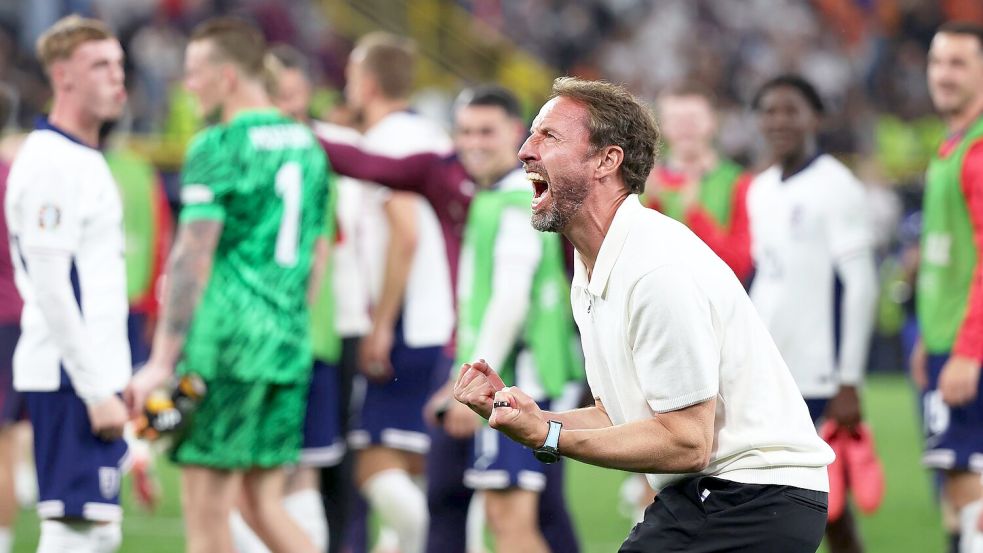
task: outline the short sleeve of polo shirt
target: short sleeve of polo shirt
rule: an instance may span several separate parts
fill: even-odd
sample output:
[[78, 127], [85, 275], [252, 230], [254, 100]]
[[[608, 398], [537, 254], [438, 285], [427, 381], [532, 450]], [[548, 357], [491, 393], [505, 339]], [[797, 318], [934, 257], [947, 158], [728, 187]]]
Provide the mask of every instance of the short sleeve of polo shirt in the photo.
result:
[[221, 130], [217, 128], [205, 130], [196, 137], [188, 150], [182, 172], [182, 187], [181, 194], [182, 208], [180, 216], [180, 222], [203, 219], [224, 222], [227, 202], [236, 185], [235, 164], [231, 158], [233, 152], [228, 145], [223, 145]]
[[672, 266], [664, 266], [648, 273], [639, 279], [630, 293], [628, 304], [628, 338], [636, 373], [646, 400], [653, 411], [660, 413], [678, 410], [716, 397], [719, 389], [720, 346], [717, 337], [715, 318], [708, 296], [700, 290], [695, 280], [683, 270]]
[[842, 181], [835, 186], [831, 186], [828, 198], [829, 213], [826, 219], [826, 229], [832, 258], [836, 260], [870, 247], [872, 243], [872, 236], [869, 224], [866, 203], [866, 193], [862, 184], [847, 173]]

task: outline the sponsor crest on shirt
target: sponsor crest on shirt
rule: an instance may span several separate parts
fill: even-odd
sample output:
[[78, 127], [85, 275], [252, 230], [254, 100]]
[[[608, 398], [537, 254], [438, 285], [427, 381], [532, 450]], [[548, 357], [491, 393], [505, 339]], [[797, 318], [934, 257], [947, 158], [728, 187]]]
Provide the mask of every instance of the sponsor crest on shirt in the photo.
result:
[[99, 482], [100, 492], [104, 499], [110, 500], [119, 495], [121, 479], [119, 469], [115, 467], [99, 467]]
[[52, 204], [46, 204], [40, 208], [38, 222], [40, 228], [48, 230], [57, 228], [60, 224], [61, 214], [60, 209], [56, 206]]

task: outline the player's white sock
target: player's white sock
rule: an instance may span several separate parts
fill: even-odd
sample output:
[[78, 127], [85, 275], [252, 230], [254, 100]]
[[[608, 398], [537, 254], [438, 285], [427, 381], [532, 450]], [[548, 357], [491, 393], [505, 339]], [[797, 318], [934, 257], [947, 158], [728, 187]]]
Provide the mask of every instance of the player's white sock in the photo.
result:
[[285, 509], [310, 539], [313, 544], [318, 551], [326, 551], [328, 544], [328, 528], [327, 521], [323, 506], [321, 494], [315, 489], [303, 489], [286, 496], [283, 503]]
[[23, 508], [30, 508], [37, 504], [38, 496], [38, 487], [35, 466], [33, 462], [27, 461], [19, 461], [16, 466], [15, 471], [15, 479], [14, 483], [15, 495], [19, 505]]
[[13, 539], [12, 534], [10, 528], [0, 527], [0, 553], [11, 553]]
[[422, 553], [425, 543], [429, 516], [425, 495], [404, 470], [391, 469], [380, 472], [368, 479], [362, 489], [362, 493], [383, 522], [394, 529], [398, 535], [401, 553]]
[[97, 553], [90, 538], [90, 523], [68, 524], [54, 520], [42, 520], [41, 525], [41, 530], [37, 553]]
[[484, 534], [485, 526], [485, 496], [483, 492], [477, 491], [473, 494], [469, 504], [466, 522], [466, 545], [468, 553], [483, 553], [486, 551], [485, 546]]
[[92, 545], [92, 551], [95, 553], [115, 553], [121, 544], [122, 540], [121, 524], [117, 522], [103, 524], [93, 524], [89, 531], [89, 540]]
[[967, 505], [960, 510], [959, 514], [961, 535], [960, 542], [960, 553], [983, 553], [983, 533], [977, 528], [977, 524], [980, 514], [983, 509], [983, 500], [978, 500]]
[[242, 517], [238, 510], [234, 510], [230, 516], [230, 528], [235, 549], [237, 553], [271, 553], [266, 546]]

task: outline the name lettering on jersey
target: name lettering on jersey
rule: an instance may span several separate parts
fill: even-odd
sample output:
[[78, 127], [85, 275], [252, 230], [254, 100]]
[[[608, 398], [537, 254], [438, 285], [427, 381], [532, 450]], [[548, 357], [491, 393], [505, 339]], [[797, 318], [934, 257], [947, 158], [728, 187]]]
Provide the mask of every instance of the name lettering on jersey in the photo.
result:
[[190, 184], [184, 186], [181, 191], [181, 200], [184, 205], [204, 204], [211, 203], [214, 199], [214, 193], [210, 188], [205, 185], [199, 184]]
[[304, 127], [294, 124], [280, 125], [258, 127], [249, 129], [249, 138], [254, 148], [258, 150], [279, 150], [293, 148], [305, 148], [313, 145], [312, 134]]
[[48, 230], [54, 229], [59, 226], [61, 217], [61, 212], [59, 208], [52, 204], [45, 204], [40, 208], [38, 222], [40, 228]]

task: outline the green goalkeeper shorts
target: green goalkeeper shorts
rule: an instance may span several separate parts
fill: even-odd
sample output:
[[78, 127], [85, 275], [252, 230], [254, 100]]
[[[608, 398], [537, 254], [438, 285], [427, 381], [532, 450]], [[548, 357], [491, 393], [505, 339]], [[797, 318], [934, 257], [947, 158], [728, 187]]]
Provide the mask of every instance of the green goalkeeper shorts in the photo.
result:
[[219, 469], [244, 470], [257, 467], [267, 468], [296, 463], [299, 459], [308, 392], [309, 382], [281, 384], [261, 382], [247, 382], [231, 379], [206, 380], [207, 390], [171, 454], [172, 460], [178, 464], [197, 465]]

